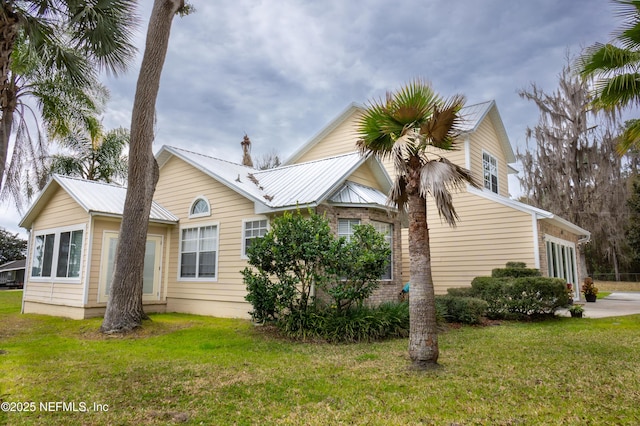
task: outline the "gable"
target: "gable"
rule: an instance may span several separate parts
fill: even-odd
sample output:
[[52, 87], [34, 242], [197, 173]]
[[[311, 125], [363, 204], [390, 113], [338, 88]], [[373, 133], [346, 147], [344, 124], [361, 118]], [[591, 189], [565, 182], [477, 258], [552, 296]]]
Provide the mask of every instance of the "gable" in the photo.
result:
[[30, 210], [31, 215], [27, 214], [20, 224], [21, 227], [29, 228], [34, 230], [55, 228], [79, 224], [88, 222], [89, 216], [87, 212], [62, 188], [55, 183], [55, 187], [51, 188], [46, 198], [36, 201], [38, 209]]

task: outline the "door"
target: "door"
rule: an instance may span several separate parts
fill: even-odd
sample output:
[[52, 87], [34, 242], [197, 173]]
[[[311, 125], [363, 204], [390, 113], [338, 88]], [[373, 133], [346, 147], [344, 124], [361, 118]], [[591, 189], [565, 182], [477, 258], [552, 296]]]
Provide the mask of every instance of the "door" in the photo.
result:
[[[151, 301], [160, 300], [161, 262], [163, 237], [148, 235], [146, 243], [143, 274], [143, 301]], [[101, 270], [99, 287], [98, 302], [107, 302], [112, 278], [114, 270], [114, 263], [118, 239], [118, 232], [105, 232], [102, 248]]]

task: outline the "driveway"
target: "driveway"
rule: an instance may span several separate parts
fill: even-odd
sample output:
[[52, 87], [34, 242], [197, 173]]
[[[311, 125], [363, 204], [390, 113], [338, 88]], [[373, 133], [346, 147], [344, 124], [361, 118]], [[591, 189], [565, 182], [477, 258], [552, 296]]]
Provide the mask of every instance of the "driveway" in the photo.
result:
[[[582, 300], [579, 302], [584, 308], [584, 312], [583, 317], [588, 318], [599, 318], [629, 315], [640, 314], [640, 292], [615, 292], [602, 299], [598, 299], [596, 303], [587, 303]], [[564, 316], [570, 316], [569, 312], [565, 309], [557, 311], [557, 315]]]

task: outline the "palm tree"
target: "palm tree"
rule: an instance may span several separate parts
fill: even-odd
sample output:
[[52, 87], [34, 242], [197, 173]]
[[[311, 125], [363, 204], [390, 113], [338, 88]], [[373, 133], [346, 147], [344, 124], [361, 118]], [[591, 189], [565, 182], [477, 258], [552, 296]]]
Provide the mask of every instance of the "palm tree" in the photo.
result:
[[[580, 73], [584, 78], [595, 78], [595, 94], [593, 105], [598, 109], [617, 110], [640, 104], [640, 2], [633, 0], [613, 0], [619, 9], [618, 14], [625, 21], [614, 40], [608, 44], [597, 43], [586, 49], [583, 55], [577, 60]], [[633, 146], [640, 147], [640, 121], [626, 129], [618, 148], [621, 154], [625, 153]]]
[[129, 130], [122, 128], [114, 129], [104, 133], [101, 126], [96, 121], [96, 125], [87, 130], [86, 135], [81, 133], [74, 133], [63, 140], [61, 144], [70, 150], [70, 154], [58, 154], [51, 156], [50, 161], [49, 172], [70, 176], [74, 176], [89, 180], [100, 181], [108, 183], [124, 181], [127, 175], [128, 159], [123, 153], [129, 142]]
[[414, 366], [420, 369], [436, 364], [439, 356], [436, 317], [434, 287], [432, 280], [426, 198], [429, 193], [433, 197], [440, 216], [453, 226], [458, 218], [452, 203], [451, 189], [464, 188], [467, 183], [477, 187], [471, 172], [450, 162], [440, 154], [455, 148], [456, 138], [460, 132], [461, 119], [459, 112], [465, 101], [463, 96], [457, 95], [447, 100], [443, 99], [433, 91], [429, 84], [417, 79], [396, 92], [387, 94], [386, 99], [370, 103], [360, 120], [358, 128], [361, 138], [357, 144], [363, 154], [371, 153], [392, 160], [396, 174], [388, 201], [396, 205], [400, 211], [407, 211], [409, 218], [410, 294], [410, 322], [409, 353]]
[[[15, 131], [11, 160], [6, 166], [0, 195], [0, 199], [13, 198], [18, 211], [22, 210], [25, 196], [28, 201], [34, 193], [42, 189], [48, 178], [46, 163], [49, 157], [47, 139], [61, 141], [69, 137], [78, 128], [88, 128], [97, 123], [96, 116], [102, 111], [108, 96], [107, 89], [100, 83], [96, 74], [85, 76], [82, 84], [76, 83], [61, 71], [49, 69], [41, 58], [37, 57], [23, 38], [19, 37], [16, 42], [12, 56], [12, 68], [20, 71], [11, 75], [15, 94], [13, 113], [3, 112], [3, 122], [13, 126]], [[42, 126], [37, 123], [42, 120]]]
[[19, 105], [18, 98], [25, 82], [22, 78], [34, 68], [23, 69], [16, 60], [18, 47], [21, 43], [27, 58], [37, 58], [41, 63], [39, 70], [78, 87], [87, 87], [97, 80], [97, 69], [104, 69], [115, 74], [125, 69], [136, 50], [130, 41], [136, 18], [133, 12], [136, 4], [135, 0], [106, 0], [98, 2], [89, 0], [66, 1], [61, 0], [0, 1], [0, 110], [2, 114], [0, 118], [0, 189], [4, 178], [10, 137], [13, 130], [14, 113]]

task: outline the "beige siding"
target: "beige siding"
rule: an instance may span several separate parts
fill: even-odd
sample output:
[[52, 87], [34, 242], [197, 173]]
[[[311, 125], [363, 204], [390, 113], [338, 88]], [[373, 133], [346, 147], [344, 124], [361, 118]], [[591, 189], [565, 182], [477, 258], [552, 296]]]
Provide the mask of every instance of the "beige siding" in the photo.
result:
[[[506, 157], [491, 120], [485, 118], [480, 125], [477, 131], [470, 135], [470, 148], [471, 170], [477, 178], [480, 185], [483, 185], [483, 173], [482, 154], [484, 150], [496, 158], [498, 166], [498, 185], [499, 195], [509, 197], [508, 182], [508, 170]], [[465, 165], [464, 161], [458, 164]]]
[[[217, 279], [209, 281], [188, 281], [179, 279], [180, 245], [180, 231], [177, 226], [171, 233], [170, 257], [171, 261], [167, 273], [167, 301], [169, 310], [198, 313], [218, 316], [246, 316], [251, 306], [244, 300], [246, 289], [239, 271], [247, 265], [246, 260], [241, 257], [243, 219], [259, 217], [254, 212], [254, 206], [252, 202], [179, 159], [174, 157], [163, 166], [154, 199], [180, 218], [180, 228], [209, 224], [216, 224], [218, 228], [218, 248]], [[207, 217], [190, 219], [188, 214], [193, 201], [200, 196], [206, 197], [211, 205], [211, 216]], [[207, 300], [212, 303], [200, 303]], [[197, 304], [198, 308], [189, 308]]]
[[[523, 261], [530, 267], [535, 267], [533, 223], [531, 215], [470, 193], [462, 193], [454, 196], [454, 205], [460, 218], [456, 228], [452, 228], [442, 222], [432, 201], [428, 203], [428, 217], [431, 241], [431, 255], [435, 288], [437, 293], [445, 293], [447, 288], [469, 286], [475, 276], [490, 275], [492, 268], [503, 267], [507, 261]], [[409, 280], [408, 234], [406, 228], [403, 232], [403, 277]]]
[[369, 164], [366, 162], [363, 164], [348, 177], [348, 180], [359, 184], [381, 190], [382, 188], [377, 183], [376, 177], [374, 175]]
[[300, 163], [325, 158], [356, 151], [357, 149], [355, 144], [357, 139], [357, 122], [360, 117], [360, 113], [355, 112], [353, 114], [325, 136], [322, 140], [317, 143], [301, 156], [295, 163]]
[[[88, 240], [89, 230], [87, 225], [89, 221], [89, 216], [63, 189], [58, 188], [45, 208], [32, 224], [29, 245], [33, 247], [35, 235], [41, 231], [58, 229], [73, 226], [85, 226], [83, 236], [82, 264], [80, 272], [80, 279], [76, 282], [70, 283], [66, 280], [59, 279], [54, 277], [39, 279], [31, 279], [31, 268], [32, 258], [28, 259], [25, 275], [26, 289], [23, 296], [25, 301], [45, 303], [68, 306], [82, 306], [83, 302], [84, 278], [86, 274], [87, 257], [89, 252], [89, 245]], [[59, 244], [58, 239], [55, 244]]]

